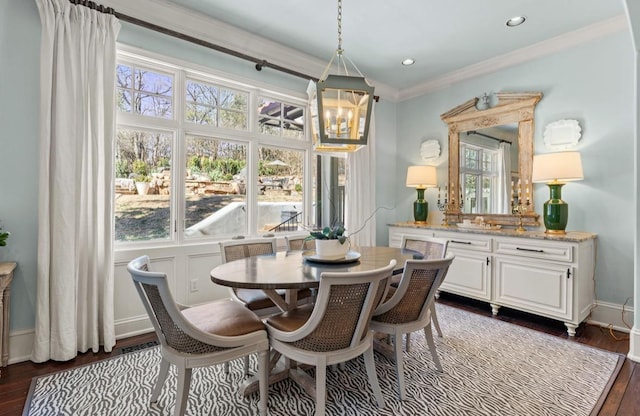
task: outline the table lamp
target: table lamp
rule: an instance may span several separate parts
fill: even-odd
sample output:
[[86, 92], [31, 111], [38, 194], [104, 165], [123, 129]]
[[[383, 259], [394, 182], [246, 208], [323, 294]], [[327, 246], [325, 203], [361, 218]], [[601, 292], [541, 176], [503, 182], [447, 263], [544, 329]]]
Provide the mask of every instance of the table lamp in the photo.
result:
[[550, 199], [544, 203], [543, 212], [543, 217], [546, 230], [545, 232], [549, 234], [565, 234], [565, 231], [568, 219], [568, 204], [561, 199], [561, 188], [567, 182], [580, 180], [584, 179], [580, 153], [573, 151], [562, 152], [536, 155], [533, 158], [532, 181], [538, 183], [545, 183], [549, 186], [550, 192]]
[[407, 187], [415, 187], [417, 191], [417, 199], [413, 205], [414, 219], [416, 224], [426, 224], [428, 215], [428, 204], [424, 197], [425, 188], [436, 187], [437, 185], [436, 166], [424, 166], [410, 166], [407, 171], [406, 184]]

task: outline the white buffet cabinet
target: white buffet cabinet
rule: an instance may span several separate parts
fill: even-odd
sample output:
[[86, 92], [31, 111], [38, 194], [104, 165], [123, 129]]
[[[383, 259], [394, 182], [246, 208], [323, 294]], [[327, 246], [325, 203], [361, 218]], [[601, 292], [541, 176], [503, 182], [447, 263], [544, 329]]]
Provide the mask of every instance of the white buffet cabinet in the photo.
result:
[[574, 336], [576, 328], [589, 314], [594, 305], [594, 275], [596, 242], [596, 234], [581, 232], [570, 232], [561, 236], [552, 236], [540, 231], [517, 232], [513, 230], [470, 230], [451, 227], [398, 223], [389, 225], [389, 247], [401, 247], [402, 236], [431, 236], [449, 240], [448, 251], [456, 256], [439, 290], [489, 302], [493, 314], [497, 315], [501, 306], [507, 307], [559, 320], [565, 324], [569, 336]]

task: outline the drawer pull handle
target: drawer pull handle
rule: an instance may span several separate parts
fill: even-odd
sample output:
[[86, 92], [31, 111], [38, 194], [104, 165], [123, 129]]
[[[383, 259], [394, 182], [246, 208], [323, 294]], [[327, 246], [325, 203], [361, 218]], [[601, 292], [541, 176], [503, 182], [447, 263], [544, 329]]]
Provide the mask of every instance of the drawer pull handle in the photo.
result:
[[449, 241], [453, 243], [462, 244], [471, 245], [473, 243], [466, 241], [451, 240]]
[[540, 253], [544, 253], [544, 250], [540, 249], [539, 250], [516, 247], [516, 250], [522, 251], [533, 252]]

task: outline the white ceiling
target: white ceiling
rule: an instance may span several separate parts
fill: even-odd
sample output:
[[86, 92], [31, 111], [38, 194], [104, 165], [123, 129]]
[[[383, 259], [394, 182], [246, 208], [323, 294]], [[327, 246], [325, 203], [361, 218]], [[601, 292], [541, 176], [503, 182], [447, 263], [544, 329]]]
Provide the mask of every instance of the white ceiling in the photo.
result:
[[[368, 79], [379, 82], [399, 91], [414, 87], [482, 62], [486, 62], [567, 33], [612, 19], [619, 22], [625, 14], [624, 0], [446, 0], [437, 1], [415, 0], [343, 0], [343, 14], [342, 29], [344, 54], [353, 61]], [[222, 21], [259, 37], [302, 52], [327, 63], [337, 48], [337, 0], [164, 0], [170, 3]], [[527, 19], [523, 25], [513, 28], [505, 26], [506, 19], [523, 14]], [[399, 63], [406, 57], [414, 58], [417, 63], [407, 68]], [[544, 45], [553, 47], [555, 40]], [[259, 57], [269, 60], [269, 56]]]

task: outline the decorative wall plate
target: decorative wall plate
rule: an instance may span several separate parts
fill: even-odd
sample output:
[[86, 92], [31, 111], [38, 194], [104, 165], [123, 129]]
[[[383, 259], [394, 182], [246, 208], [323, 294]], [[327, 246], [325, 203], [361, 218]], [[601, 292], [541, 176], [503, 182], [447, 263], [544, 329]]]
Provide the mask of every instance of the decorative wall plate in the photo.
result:
[[544, 131], [544, 143], [547, 148], [553, 150], [559, 150], [572, 148], [579, 142], [581, 135], [581, 128], [577, 120], [558, 120], [547, 125]]
[[437, 159], [440, 155], [440, 145], [438, 140], [427, 140], [422, 142], [420, 150], [421, 156], [423, 160], [427, 161], [431, 161]]

